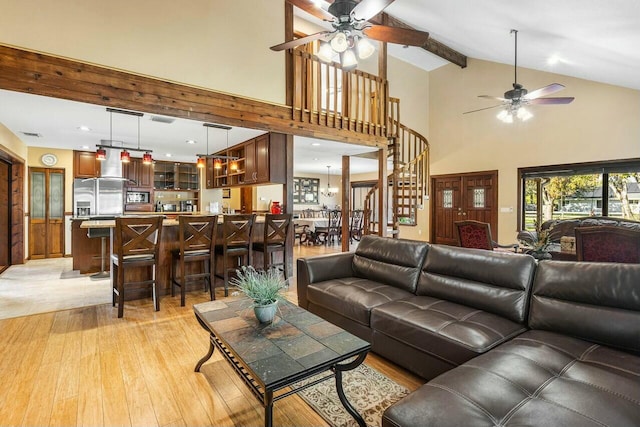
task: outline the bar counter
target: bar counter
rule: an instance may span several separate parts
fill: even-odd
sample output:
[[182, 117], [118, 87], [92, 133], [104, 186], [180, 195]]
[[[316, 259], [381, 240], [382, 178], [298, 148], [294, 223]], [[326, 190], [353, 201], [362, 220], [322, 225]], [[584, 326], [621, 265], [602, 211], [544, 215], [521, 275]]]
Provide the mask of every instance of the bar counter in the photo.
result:
[[[170, 294], [171, 288], [171, 251], [179, 247], [179, 222], [177, 216], [181, 214], [169, 213], [173, 218], [164, 218], [161, 234], [159, 259], [157, 266], [158, 290], [160, 295]], [[113, 230], [115, 226], [115, 220], [93, 220], [89, 218], [73, 218], [78, 223], [78, 230], [83, 231], [90, 228], [111, 228], [109, 247], [110, 249], [113, 243]], [[253, 229], [253, 242], [259, 242], [263, 240], [264, 226], [264, 216], [258, 214]], [[146, 277], [151, 277], [151, 268], [139, 268], [127, 271], [127, 280], [142, 280]], [[124, 299], [128, 300], [151, 297], [151, 289], [127, 289]], [[223, 214], [218, 214], [217, 243], [222, 245], [222, 228]], [[253, 265], [257, 268], [262, 268], [263, 260], [261, 252], [253, 252]], [[201, 272], [201, 263], [188, 263], [187, 273]], [[187, 286], [187, 291], [204, 289], [202, 283], [197, 280]], [[222, 271], [222, 257], [216, 257], [216, 271]], [[223, 286], [222, 279], [218, 278], [215, 284], [219, 287]], [[290, 272], [293, 260], [291, 255], [288, 262]], [[107, 263], [110, 268], [110, 256], [112, 252], [109, 248], [109, 258]], [[200, 215], [196, 212], [183, 213], [190, 215]], [[155, 214], [167, 215], [164, 211]], [[76, 254], [74, 254], [74, 269], [76, 269], [75, 262]], [[111, 275], [111, 282], [113, 285], [113, 275]], [[142, 215], [127, 215], [129, 216], [147, 216]], [[212, 215], [207, 212], [202, 215]], [[87, 239], [91, 241], [100, 239]], [[279, 254], [275, 254], [276, 260]]]

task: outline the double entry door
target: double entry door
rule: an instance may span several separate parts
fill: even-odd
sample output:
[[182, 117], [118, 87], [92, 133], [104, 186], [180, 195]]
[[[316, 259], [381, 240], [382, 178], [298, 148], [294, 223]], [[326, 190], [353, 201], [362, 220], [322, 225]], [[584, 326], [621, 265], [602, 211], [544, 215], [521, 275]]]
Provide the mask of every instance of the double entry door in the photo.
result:
[[435, 176], [431, 177], [431, 186], [433, 198], [431, 217], [431, 242], [439, 244], [458, 245], [455, 227], [455, 221], [473, 220], [490, 223], [493, 241], [497, 241], [497, 171], [487, 171], [462, 174]]
[[64, 256], [64, 169], [36, 168], [29, 168], [29, 251], [31, 259], [54, 258]]

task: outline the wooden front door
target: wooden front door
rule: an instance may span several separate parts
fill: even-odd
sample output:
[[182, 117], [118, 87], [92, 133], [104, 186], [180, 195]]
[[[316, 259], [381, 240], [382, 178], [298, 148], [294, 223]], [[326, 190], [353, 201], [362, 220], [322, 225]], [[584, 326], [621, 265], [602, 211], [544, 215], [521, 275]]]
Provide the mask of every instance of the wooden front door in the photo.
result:
[[64, 256], [64, 169], [29, 168], [29, 246], [31, 259], [55, 258]]
[[464, 220], [476, 220], [490, 224], [493, 240], [497, 242], [497, 171], [471, 173], [431, 177], [431, 184], [434, 201], [431, 214], [431, 242], [439, 244], [458, 245], [454, 222]]

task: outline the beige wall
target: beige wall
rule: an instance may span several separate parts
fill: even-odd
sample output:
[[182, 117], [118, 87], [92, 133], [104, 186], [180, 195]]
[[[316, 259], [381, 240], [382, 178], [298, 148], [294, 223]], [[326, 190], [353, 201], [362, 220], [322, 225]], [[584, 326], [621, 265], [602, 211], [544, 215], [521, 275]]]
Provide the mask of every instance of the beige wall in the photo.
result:
[[431, 72], [429, 78], [430, 107], [429, 112], [429, 138], [431, 145], [431, 175], [490, 170], [498, 170], [499, 207], [513, 208], [513, 213], [499, 213], [498, 230], [500, 243], [515, 242], [517, 222], [517, 169], [521, 167], [640, 157], [640, 91], [526, 69], [518, 69], [518, 80], [530, 91], [555, 82], [564, 84], [567, 88], [555, 96], [572, 96], [576, 98], [572, 104], [556, 106], [534, 106], [529, 109], [535, 115], [530, 121], [505, 124], [496, 119], [497, 109], [462, 115], [466, 111], [491, 106], [491, 102], [476, 97], [482, 94], [500, 96], [509, 89], [513, 80], [513, 67], [479, 60], [470, 59], [466, 70], [450, 64]]
[[203, 87], [273, 102], [285, 103], [284, 53], [271, 51], [269, 47], [284, 41], [284, 2], [271, 0], [191, 0], [187, 2], [177, 2], [170, 0], [108, 0], [64, 0], [50, 1], [28, 0], [0, 0], [0, 43], [7, 44]]
[[24, 161], [27, 159], [28, 154], [28, 150], [26, 145], [12, 132], [1, 123], [0, 124], [0, 150], [4, 151], [11, 154], [11, 155]]

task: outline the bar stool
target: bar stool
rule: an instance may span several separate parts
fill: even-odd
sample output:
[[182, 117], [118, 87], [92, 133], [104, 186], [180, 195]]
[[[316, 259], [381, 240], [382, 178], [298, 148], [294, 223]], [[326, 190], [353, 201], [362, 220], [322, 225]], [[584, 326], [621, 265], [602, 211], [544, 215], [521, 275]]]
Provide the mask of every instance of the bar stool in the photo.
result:
[[[117, 296], [118, 310], [118, 318], [123, 317], [125, 287], [130, 284], [138, 287], [142, 285], [151, 285], [155, 311], [159, 311], [160, 307], [157, 291], [157, 265], [159, 257], [159, 250], [163, 216], [154, 216], [152, 217], [117, 217], [115, 226], [113, 254], [111, 258], [111, 266], [114, 278], [113, 293], [113, 306], [115, 306]], [[147, 280], [125, 282], [125, 269], [135, 267], [152, 267], [152, 278]]]
[[[223, 221], [223, 244], [215, 246], [216, 256], [221, 255], [223, 258], [223, 276], [215, 275], [224, 279], [225, 298], [228, 295], [229, 270], [234, 270], [241, 266], [247, 266], [252, 265], [252, 240], [253, 226], [255, 222], [255, 214], [249, 214], [243, 215], [240, 214], [236, 215], [225, 215]], [[237, 265], [229, 266], [229, 257], [235, 257], [237, 260]]]
[[[214, 287], [211, 282], [211, 265], [215, 267], [214, 258], [215, 250], [214, 250], [218, 216], [196, 216], [180, 215], [179, 220], [179, 247], [171, 251], [172, 258], [171, 263], [171, 295], [175, 297], [175, 286], [180, 286], [181, 306], [185, 306], [185, 289], [188, 281], [196, 279], [203, 278], [205, 285], [205, 292], [209, 286], [211, 300], [215, 299]], [[203, 262], [203, 273], [186, 274], [185, 264], [197, 261]], [[176, 278], [178, 269], [181, 274]]]
[[[262, 252], [264, 261], [263, 265], [265, 271], [272, 267], [282, 266], [284, 278], [288, 280], [287, 265], [286, 267], [287, 257], [287, 244], [289, 237], [289, 229], [292, 222], [292, 214], [266, 214], [265, 219], [263, 241], [253, 243], [253, 251]], [[274, 263], [272, 255], [276, 252], [282, 252], [283, 262], [279, 263]]]
[[[106, 239], [110, 237], [111, 230], [110, 227], [106, 227], [102, 228], [89, 228], [87, 232], [87, 238], [101, 238], [101, 271], [90, 276], [93, 279], [107, 278], [110, 277], [110, 273], [106, 268], [107, 256], [106, 243]], [[115, 218], [112, 216], [107, 216], [103, 217], [92, 217], [91, 220], [112, 220]]]

